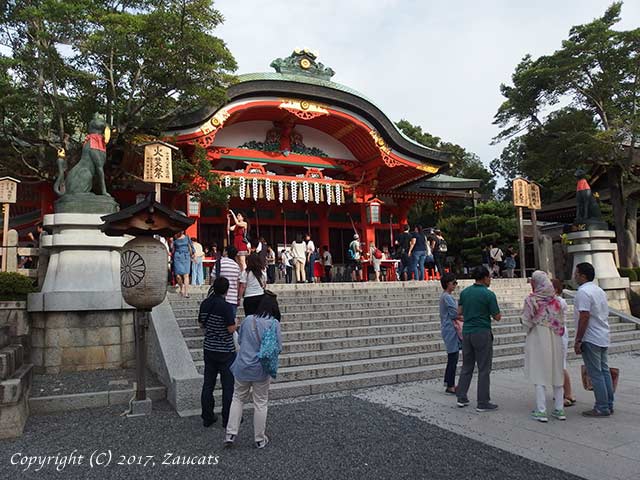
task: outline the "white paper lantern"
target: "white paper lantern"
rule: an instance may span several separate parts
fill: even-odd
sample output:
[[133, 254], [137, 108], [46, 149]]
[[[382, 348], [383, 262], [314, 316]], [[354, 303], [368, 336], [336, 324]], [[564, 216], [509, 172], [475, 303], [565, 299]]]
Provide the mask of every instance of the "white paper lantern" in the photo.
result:
[[246, 195], [246, 180], [244, 177], [240, 177], [239, 180], [239, 195], [242, 200], [244, 200]]
[[257, 200], [259, 195], [259, 183], [257, 178], [254, 178], [252, 182], [252, 186], [253, 196], [254, 200]]
[[165, 298], [167, 289], [167, 273], [168, 255], [165, 246], [158, 240], [149, 236], [140, 236], [126, 243], [121, 249], [121, 266], [120, 270], [122, 293], [124, 300], [130, 305], [142, 310], [149, 310], [163, 302]]
[[296, 203], [297, 199], [297, 182], [295, 181], [291, 181], [290, 186], [291, 184], [291, 199], [293, 203]]

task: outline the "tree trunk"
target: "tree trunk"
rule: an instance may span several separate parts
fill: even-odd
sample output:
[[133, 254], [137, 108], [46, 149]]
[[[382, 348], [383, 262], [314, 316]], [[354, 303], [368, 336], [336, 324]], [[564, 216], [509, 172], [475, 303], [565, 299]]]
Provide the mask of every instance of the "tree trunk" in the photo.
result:
[[608, 185], [610, 192], [611, 198], [620, 265], [622, 267], [630, 267], [638, 265], [638, 257], [636, 252], [638, 200], [633, 198], [626, 198], [623, 186], [623, 174], [621, 166], [613, 165], [608, 170]]

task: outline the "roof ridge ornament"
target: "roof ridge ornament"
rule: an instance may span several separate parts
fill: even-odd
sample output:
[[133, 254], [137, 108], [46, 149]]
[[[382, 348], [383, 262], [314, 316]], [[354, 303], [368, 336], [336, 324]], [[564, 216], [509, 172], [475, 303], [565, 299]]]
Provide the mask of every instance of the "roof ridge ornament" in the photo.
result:
[[311, 77], [315, 77], [326, 80], [330, 80], [335, 73], [333, 69], [325, 66], [321, 63], [316, 61], [318, 55], [309, 49], [295, 49], [289, 57], [276, 59], [271, 62], [270, 66], [275, 69], [278, 73], [286, 74], [303, 75]]

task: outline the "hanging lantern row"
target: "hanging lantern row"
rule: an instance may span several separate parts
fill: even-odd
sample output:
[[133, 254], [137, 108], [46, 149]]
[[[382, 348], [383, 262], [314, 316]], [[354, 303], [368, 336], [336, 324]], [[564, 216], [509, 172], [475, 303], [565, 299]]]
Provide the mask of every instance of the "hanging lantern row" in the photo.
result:
[[232, 195], [237, 195], [240, 199], [251, 198], [255, 200], [264, 199], [269, 201], [277, 199], [279, 203], [290, 200], [295, 203], [300, 200], [306, 203], [313, 202], [317, 204], [324, 203], [341, 205], [344, 201], [344, 186], [340, 184], [334, 184], [303, 180], [282, 180], [239, 177], [224, 176], [221, 181], [225, 188], [232, 188]]

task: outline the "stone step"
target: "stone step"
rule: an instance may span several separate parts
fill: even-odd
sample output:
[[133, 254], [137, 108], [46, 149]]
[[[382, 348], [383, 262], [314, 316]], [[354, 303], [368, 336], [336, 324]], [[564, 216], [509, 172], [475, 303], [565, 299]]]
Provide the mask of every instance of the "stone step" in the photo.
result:
[[11, 378], [14, 374], [23, 364], [24, 349], [21, 344], [11, 344], [0, 349], [0, 380], [5, 380]]
[[[442, 352], [432, 352], [424, 355], [413, 355], [409, 363], [418, 361], [418, 366], [374, 370], [367, 371], [369, 365], [374, 365], [379, 367], [397, 365], [396, 358], [401, 364], [404, 357], [394, 357], [388, 358], [338, 364], [332, 364], [325, 370], [320, 369], [312, 370], [313, 374], [326, 373], [332, 371], [344, 373], [331, 376], [321, 376], [308, 378], [304, 370], [297, 368], [289, 368], [283, 367], [279, 369], [278, 377], [271, 386], [270, 393], [270, 399], [297, 397], [307, 395], [362, 388], [379, 385], [407, 382], [437, 378], [443, 376], [446, 363], [446, 354]], [[524, 365], [523, 346], [495, 346], [492, 366], [493, 370], [522, 367]], [[612, 344], [609, 350], [610, 354], [629, 352], [640, 349], [640, 341], [634, 340]], [[199, 371], [203, 372], [203, 362], [195, 362]], [[361, 369], [366, 369], [357, 373], [345, 373], [344, 367], [349, 371], [355, 372]], [[569, 360], [577, 358], [571, 351], [568, 356]], [[298, 380], [286, 380], [298, 376], [306, 377]], [[442, 359], [439, 363], [437, 357]]]
[[[374, 336], [368, 336], [295, 342], [287, 342], [283, 344], [283, 354], [294, 353], [306, 353], [312, 355], [319, 352], [359, 348], [369, 348], [377, 346], [387, 346], [421, 342], [429, 345], [428, 350], [433, 351], [443, 350], [444, 346], [438, 332], [413, 332], [411, 333], [389, 334]], [[524, 344], [526, 335], [523, 331], [495, 336], [493, 345], [503, 345], [515, 343]], [[640, 339], [640, 330], [635, 329], [612, 332], [611, 337], [612, 343], [617, 342]], [[192, 358], [196, 361], [202, 359], [202, 348], [190, 348]]]
[[[351, 303], [355, 302], [366, 303], [385, 300], [418, 300], [420, 299], [438, 301], [442, 291], [426, 291], [419, 288], [414, 291], [372, 292], [368, 291], [356, 294], [350, 294], [343, 291], [333, 291], [328, 294], [316, 296], [278, 295], [279, 302], [285, 304], [297, 304], [304, 305], [308, 304], [345, 303]], [[191, 295], [191, 298], [187, 299], [171, 296], [169, 297], [170, 301], [175, 307], [180, 308], [197, 305], [206, 297], [203, 295]], [[496, 292], [496, 296], [503, 301], [515, 301], [521, 304], [531, 290], [516, 292]]]
[[[364, 308], [344, 310], [336, 310], [328, 308], [314, 308], [307, 311], [302, 311], [291, 313], [280, 312], [287, 321], [318, 320], [336, 318], [344, 319], [349, 318], [355, 318], [369, 315], [373, 312], [378, 317], [390, 317], [399, 313], [406, 314], [426, 314], [435, 316], [439, 316], [439, 306], [427, 304], [411, 304], [388, 308]], [[197, 319], [199, 313], [199, 309], [184, 309], [182, 310], [174, 310], [174, 314], [177, 319]], [[521, 314], [523, 308], [519, 305], [507, 304], [502, 304], [501, 308], [503, 315], [516, 314]], [[243, 310], [239, 309], [237, 314], [239, 318], [244, 318]]]
[[[346, 303], [342, 302], [313, 305], [303, 304], [288, 304], [278, 301], [281, 313], [287, 315], [304, 314], [320, 312], [366, 311], [379, 310], [390, 310], [395, 311], [406, 308], [415, 308], [419, 307], [426, 311], [433, 313], [439, 313], [439, 300], [428, 301], [423, 299], [418, 301], [411, 301], [397, 300], [359, 303], [353, 302]], [[195, 304], [187, 307], [180, 307], [172, 306], [176, 318], [193, 317], [197, 317], [200, 306]], [[501, 310], [515, 310], [522, 311], [522, 301], [515, 302], [500, 302], [500, 306]], [[241, 305], [238, 309], [238, 315], [243, 316], [243, 309]]]
[[[283, 284], [269, 285], [269, 289], [280, 295], [322, 295], [328, 292], [348, 292], [356, 294], [364, 291], [391, 292], [401, 290], [426, 290], [438, 292], [442, 290], [439, 281], [419, 282], [411, 281], [407, 282], [374, 282], [352, 283], [341, 283], [337, 282], [316, 284], [293, 284], [287, 285]], [[490, 288], [497, 292], [505, 292], [526, 290], [531, 291], [528, 283], [520, 281], [516, 282], [493, 281]], [[189, 295], [207, 295], [210, 286], [197, 287], [191, 286]], [[459, 280], [458, 289], [461, 290], [472, 284], [472, 281]], [[171, 286], [168, 291], [169, 295], [181, 298]]]
[[[338, 328], [313, 330], [283, 331], [283, 343], [329, 339], [335, 339], [368, 336], [378, 336], [388, 334], [395, 334], [423, 332], [440, 339], [440, 322], [416, 322], [408, 324], [404, 323], [399, 324]], [[513, 333], [525, 333], [518, 319], [508, 323], [501, 322], [493, 327], [494, 336]], [[185, 337], [188, 348], [193, 349], [202, 348], [204, 337], [200, 329], [201, 335]], [[635, 330], [635, 326], [631, 324], [616, 323], [611, 325], [612, 332]], [[570, 338], [572, 338], [574, 330], [570, 326], [569, 330]]]

